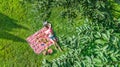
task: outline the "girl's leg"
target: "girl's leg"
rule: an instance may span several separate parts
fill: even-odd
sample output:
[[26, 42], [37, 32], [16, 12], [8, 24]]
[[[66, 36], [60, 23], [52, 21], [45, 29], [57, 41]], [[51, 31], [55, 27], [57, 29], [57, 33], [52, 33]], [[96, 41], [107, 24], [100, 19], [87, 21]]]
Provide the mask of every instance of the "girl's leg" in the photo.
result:
[[44, 54], [42, 55], [47, 55], [47, 51], [46, 50], [42, 52]]
[[54, 43], [55, 49], [57, 49], [58, 48], [61, 52], [62, 50], [58, 44], [57, 45], [57, 40], [54, 36], [52, 39], [52, 40]]
[[61, 52], [62, 50], [59, 45], [58, 45], [56, 41], [54, 41], [55, 45], [54, 43], [55, 47], [56, 48], [58, 48]]
[[57, 50], [57, 47], [55, 43], [54, 45], [56, 50]]
[[56, 43], [56, 45], [60, 51], [62, 51], [61, 47]]

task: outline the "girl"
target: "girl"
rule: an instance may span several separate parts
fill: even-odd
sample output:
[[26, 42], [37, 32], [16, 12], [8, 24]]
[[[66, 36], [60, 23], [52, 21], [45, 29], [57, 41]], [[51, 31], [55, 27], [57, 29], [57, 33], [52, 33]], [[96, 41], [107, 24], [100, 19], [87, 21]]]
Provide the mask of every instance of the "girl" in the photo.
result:
[[[58, 44], [57, 45], [57, 40], [55, 36], [54, 35], [51, 25], [51, 24], [46, 21], [46, 22], [43, 23], [43, 25], [46, 29], [47, 27], [47, 31], [45, 31], [45, 35], [46, 33], [52, 42], [53, 42], [56, 49], [58, 48], [61, 52], [62, 50]], [[48, 49], [47, 47], [46, 51]]]

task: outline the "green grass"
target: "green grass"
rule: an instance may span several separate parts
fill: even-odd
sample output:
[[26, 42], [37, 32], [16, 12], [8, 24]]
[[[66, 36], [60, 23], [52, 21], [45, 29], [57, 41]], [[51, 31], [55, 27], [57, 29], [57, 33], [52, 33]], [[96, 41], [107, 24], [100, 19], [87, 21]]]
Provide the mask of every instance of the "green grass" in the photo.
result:
[[[38, 55], [34, 53], [32, 49], [31, 49], [29, 45], [25, 40], [27, 37], [34, 33], [41, 28], [42, 28], [42, 18], [34, 19], [34, 17], [39, 15], [39, 12], [34, 14], [30, 13], [31, 5], [32, 7], [31, 3], [29, 3], [23, 4], [22, 1], [24, 0], [0, 0], [0, 67], [38, 67], [42, 66], [42, 61], [43, 59], [47, 59], [47, 60], [51, 61], [56, 58], [57, 58], [67, 52], [68, 50], [67, 48], [63, 48], [63, 45], [62, 47], [64, 50], [64, 52], [60, 52], [55, 50], [53, 54], [52, 55], [44, 56], [42, 54]], [[85, 20], [81, 18], [83, 17], [78, 13], [80, 12], [76, 13], [79, 15], [73, 20], [74, 22], [72, 26], [69, 22], [71, 20], [67, 18], [61, 18], [60, 14], [63, 9], [64, 8], [60, 7], [58, 8], [53, 8], [51, 9], [52, 11], [51, 15], [48, 20], [52, 25], [55, 32], [58, 37], [60, 37], [62, 35], [68, 36], [75, 35], [75, 30], [76, 26], [80, 26], [83, 22]], [[30, 7], [26, 9], [26, 6], [30, 6]], [[118, 11], [115, 15], [118, 15]], [[51, 47], [54, 48], [54, 46]], [[116, 16], [118, 17], [120, 16]], [[32, 15], [29, 15], [30, 14]]]
[[[4, 1], [6, 0], [0, 0], [0, 67], [35, 67], [39, 66], [40, 67], [41, 65], [42, 60], [45, 59], [49, 60], [50, 61], [58, 57], [63, 54], [68, 50], [66, 49], [64, 49], [65, 52], [54, 51], [54, 53], [52, 55], [44, 56], [41, 54], [39, 55], [35, 54], [28, 44], [25, 40], [27, 37], [35, 32], [31, 31], [33, 27], [31, 27], [35, 24], [34, 23], [32, 24], [29, 22], [27, 22], [27, 16], [26, 18], [27, 10], [23, 7], [26, 5], [22, 5], [22, 3], [18, 0], [10, 0]], [[38, 31], [42, 26], [41, 24], [39, 28], [38, 26], [37, 29]], [[50, 20], [52, 20], [53, 22], [57, 22], [51, 18]], [[51, 24], [55, 25], [57, 24], [53, 23]], [[60, 31], [56, 29], [54, 29], [57, 31]], [[60, 24], [63, 26], [65, 25]], [[61, 32], [56, 32], [59, 33]], [[58, 17], [57, 19], [59, 19]], [[55, 26], [54, 28], [56, 28]], [[53, 46], [52, 48], [54, 48]]]

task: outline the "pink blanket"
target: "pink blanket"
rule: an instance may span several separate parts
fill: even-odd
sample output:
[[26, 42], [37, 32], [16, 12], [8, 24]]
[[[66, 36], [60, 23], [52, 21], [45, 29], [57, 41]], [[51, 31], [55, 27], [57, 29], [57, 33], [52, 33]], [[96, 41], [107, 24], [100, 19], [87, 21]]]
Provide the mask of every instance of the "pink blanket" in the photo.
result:
[[52, 45], [53, 45], [53, 42], [49, 39], [47, 34], [45, 34], [45, 30], [46, 32], [47, 30], [45, 27], [43, 28], [42, 29], [38, 31], [34, 34], [30, 36], [26, 39], [29, 44], [36, 54], [40, 54], [44, 49], [45, 51], [45, 48], [47, 48]]

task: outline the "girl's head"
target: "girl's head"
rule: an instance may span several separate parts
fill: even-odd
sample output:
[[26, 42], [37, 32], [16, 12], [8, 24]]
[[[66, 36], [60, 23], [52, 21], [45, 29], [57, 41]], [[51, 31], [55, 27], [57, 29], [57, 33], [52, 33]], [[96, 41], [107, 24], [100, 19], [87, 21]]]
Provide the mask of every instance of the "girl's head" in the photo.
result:
[[45, 21], [44, 23], [43, 21], [43, 26], [47, 28], [50, 27], [47, 25], [49, 25], [47, 21]]

